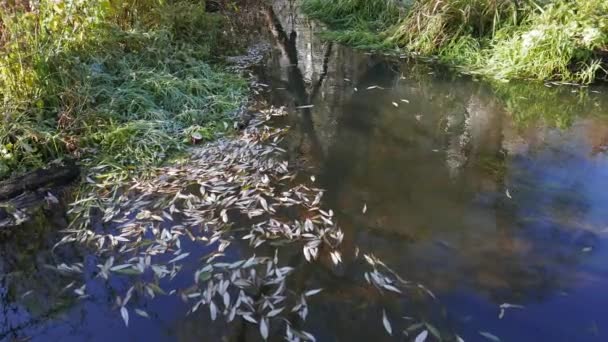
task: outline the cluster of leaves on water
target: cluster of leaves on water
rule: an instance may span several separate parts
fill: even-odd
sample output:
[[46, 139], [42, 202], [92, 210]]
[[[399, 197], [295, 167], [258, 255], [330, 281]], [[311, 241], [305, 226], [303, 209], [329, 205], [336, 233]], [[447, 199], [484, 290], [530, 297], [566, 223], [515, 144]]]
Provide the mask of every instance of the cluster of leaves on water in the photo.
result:
[[69, 155], [89, 162], [101, 160], [121, 171], [158, 164], [164, 160], [169, 153], [184, 148], [184, 132], [192, 126], [210, 130], [209, 137], [214, 137], [216, 131], [225, 129], [221, 122], [243, 102], [247, 84], [240, 78], [211, 65], [216, 54], [227, 47], [224, 37], [225, 21], [221, 15], [206, 13], [204, 3], [190, 0], [42, 0], [35, 2], [17, 1], [0, 4], [1, 17], [0, 82], [3, 117], [0, 126], [0, 177], [43, 165], [49, 161]]
[[[436, 58], [443, 62], [461, 67], [468, 72], [487, 75], [501, 79], [519, 78], [589, 83], [604, 75], [606, 64], [605, 53], [608, 47], [608, 2], [601, 0], [589, 0], [571, 1], [567, 0], [523, 1], [493, 0], [417, 0], [409, 1], [375, 0], [368, 1], [348, 0], [335, 1], [321, 0], [304, 0], [303, 10], [312, 17], [327, 22], [332, 30], [326, 36], [358, 47], [402, 49], [411, 54]], [[383, 25], [374, 25], [378, 18], [384, 18]], [[370, 9], [376, 11], [374, 16], [370, 16]]]
[[[112, 287], [115, 279], [127, 279], [128, 287], [115, 287], [116, 302], [124, 322], [128, 325], [133, 314], [150, 317], [140, 303], [160, 295], [178, 295], [191, 305], [190, 313], [206, 308], [212, 320], [223, 316], [228, 323], [236, 319], [256, 325], [264, 340], [271, 335], [283, 335], [288, 341], [314, 341], [316, 337], [300, 328], [308, 315], [310, 297], [323, 294], [324, 288], [293, 289], [290, 285], [299, 269], [288, 262], [296, 255], [321, 267], [337, 267], [343, 263], [342, 243], [344, 234], [337, 224], [333, 211], [322, 209], [322, 189], [303, 184], [292, 185], [296, 175], [280, 155], [285, 151], [278, 146], [285, 129], [270, 128], [264, 124], [271, 117], [284, 114], [283, 110], [271, 109], [254, 119], [250, 127], [237, 137], [220, 139], [192, 152], [190, 157], [183, 162], [155, 169], [153, 177], [133, 180], [120, 186], [103, 178], [104, 164], [92, 169], [89, 178], [96, 188], [81, 194], [70, 210], [76, 218], [58, 245], [73, 244], [88, 248], [98, 262], [93, 277]], [[433, 294], [423, 286], [404, 280], [380, 260], [357, 249], [356, 257], [366, 268], [359, 281], [387, 296], [402, 296], [407, 289]], [[76, 277], [70, 289], [80, 298], [89, 297], [84, 262], [56, 265], [57, 272]], [[189, 271], [193, 284], [185, 288], [175, 289], [172, 281], [178, 274]], [[390, 321], [385, 312], [377, 317], [390, 335], [404, 323]], [[420, 334], [430, 328], [435, 335], [440, 333], [428, 323], [411, 325], [405, 334]]]

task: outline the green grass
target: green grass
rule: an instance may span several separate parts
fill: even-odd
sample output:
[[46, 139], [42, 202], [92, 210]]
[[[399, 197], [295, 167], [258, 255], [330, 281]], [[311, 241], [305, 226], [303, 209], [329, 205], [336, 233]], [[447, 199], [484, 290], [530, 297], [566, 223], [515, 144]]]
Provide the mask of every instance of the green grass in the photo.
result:
[[353, 46], [391, 49], [398, 47], [401, 51], [420, 56], [433, 57], [446, 64], [456, 66], [464, 71], [501, 79], [525, 79], [573, 82], [587, 84], [606, 76], [607, 58], [602, 58], [608, 50], [608, 2], [603, 0], [547, 0], [541, 1], [523, 0], [518, 2], [507, 0], [416, 0], [399, 3], [385, 0], [357, 1], [303, 0], [303, 9], [311, 17], [327, 23], [331, 32], [323, 33], [325, 37]]
[[183, 149], [189, 140], [184, 136], [195, 130], [203, 130], [210, 139], [224, 129], [223, 122], [230, 119], [229, 115], [245, 101], [247, 86], [243, 79], [225, 72], [213, 63], [229, 46], [223, 36], [224, 20], [220, 15], [204, 13], [204, 2], [183, 0], [70, 0], [62, 1], [42, 0], [36, 9], [15, 5], [1, 5], [3, 39], [0, 51], [0, 88], [3, 117], [0, 123], [0, 178], [41, 166], [52, 160], [68, 156], [78, 158], [87, 166], [102, 164], [112, 165], [116, 171], [127, 172], [141, 170], [162, 163], [169, 156]]
[[385, 38], [385, 31], [400, 18], [401, 9], [400, 2], [395, 0], [338, 0], [334, 1], [320, 0], [305, 0], [302, 4], [303, 11], [312, 17], [328, 24], [331, 30], [323, 33], [326, 38], [359, 48], [376, 49], [383, 49], [390, 48], [391, 44]]

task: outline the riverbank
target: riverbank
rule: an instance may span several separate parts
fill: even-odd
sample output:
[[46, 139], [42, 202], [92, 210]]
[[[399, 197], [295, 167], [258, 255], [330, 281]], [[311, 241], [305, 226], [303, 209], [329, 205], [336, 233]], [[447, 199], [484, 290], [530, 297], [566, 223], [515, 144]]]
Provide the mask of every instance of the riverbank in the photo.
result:
[[44, 0], [34, 5], [23, 2], [2, 5], [2, 54], [0, 60], [0, 91], [2, 98], [3, 121], [0, 127], [0, 178], [42, 167], [53, 161], [75, 159], [86, 168], [103, 165], [107, 170], [105, 178], [125, 179], [130, 175], [160, 164], [192, 144], [210, 140], [231, 130], [239, 109], [247, 99], [247, 82], [236, 73], [224, 71], [222, 56], [235, 52], [232, 24], [220, 8], [214, 8], [214, 13], [207, 12], [204, 2], [184, 0], [168, 1], [51, 1]]
[[481, 75], [497, 80], [523, 79], [587, 84], [606, 78], [608, 42], [608, 3], [599, 0], [569, 1], [560, 0], [536, 2], [530, 1], [513, 2], [507, 1], [441, 1], [435, 0], [395, 1], [375, 0], [371, 1], [349, 0], [332, 1], [324, 0], [304, 0], [302, 6], [305, 13], [312, 18], [327, 23], [329, 30], [324, 33], [325, 38], [358, 48], [393, 52], [430, 59], [455, 67], [467, 73]]
[[[93, 11], [100, 22], [73, 39], [84, 39], [68, 70], [62, 62], [32, 65], [32, 74], [37, 83], [30, 90], [37, 102], [20, 101], [16, 91], [6, 98], [23, 105], [10, 123], [37, 133], [36, 137], [16, 136], [12, 129], [6, 128], [6, 139], [14, 139], [9, 156], [21, 162], [7, 165], [8, 174], [42, 165], [56, 158], [79, 158], [85, 185], [73, 192], [66, 211], [48, 207], [60, 219], [53, 232], [33, 227], [50, 225], [43, 215], [20, 226], [17, 235], [51, 234], [40, 250], [0, 260], [0, 296], [7, 307], [26, 298], [51, 304], [35, 311], [27, 307], [13, 317], [7, 317], [0, 338], [22, 338], [25, 331], [35, 331], [57, 311], [70, 313], [93, 302], [103, 309], [112, 302], [112, 318], [128, 327], [151, 319], [168, 308], [153, 311], [148, 308], [168, 298], [178, 299], [178, 320], [186, 313], [194, 315], [204, 311], [208, 328], [221, 316], [226, 324], [221, 336], [247, 333], [264, 339], [280, 335], [291, 341], [315, 341], [315, 337], [304, 326], [316, 297], [334, 298], [340, 290], [325, 289], [322, 280], [312, 280], [311, 273], [337, 278], [346, 266], [355, 270], [349, 283], [368, 291], [375, 302], [373, 312], [382, 333], [406, 327], [398, 318], [398, 307], [386, 314], [386, 298], [405, 298], [405, 291], [430, 299], [426, 287], [405, 281], [379, 260], [351, 245], [341, 246], [344, 236], [332, 210], [322, 207], [323, 190], [315, 186], [314, 176], [294, 183], [298, 169], [285, 160], [284, 151], [279, 145], [287, 129], [270, 127], [269, 119], [287, 114], [284, 110], [260, 105], [240, 131], [233, 134], [234, 112], [246, 103], [247, 91], [261, 92], [264, 87], [213, 64], [227, 52], [209, 36], [218, 26], [200, 26], [208, 21], [223, 18], [201, 11], [199, 20], [191, 17], [198, 7], [188, 1], [169, 4], [138, 9], [90, 8], [80, 1], [66, 15], [63, 8], [23, 9], [24, 20], [35, 14], [42, 23], [56, 15], [64, 19]], [[103, 40], [119, 50], [94, 49], [102, 42], [82, 38], [93, 33], [117, 34]], [[43, 276], [56, 281], [45, 291], [28, 285]], [[32, 256], [40, 272], [22, 272], [21, 260]], [[65, 41], [52, 36], [43, 47], [63, 50]], [[230, 58], [242, 70], [254, 57]], [[36, 67], [40, 65], [62, 71], [39, 75]], [[47, 151], [50, 141], [37, 137], [58, 138], [58, 148]], [[68, 124], [62, 125], [63, 109], [71, 104]], [[427, 325], [418, 324], [412, 330], [423, 331]], [[72, 102], [64, 103], [66, 93], [73, 95]], [[110, 21], [127, 14], [128, 21]], [[13, 248], [6, 248], [11, 257], [16, 254]], [[47, 202], [60, 201], [51, 194]], [[195, 39], [197, 30], [202, 30], [200, 40]], [[37, 115], [48, 116], [48, 120], [39, 120]], [[76, 141], [71, 149], [65, 141]], [[43, 136], [44, 129], [55, 130]], [[192, 21], [192, 27], [180, 26]], [[273, 13], [269, 6], [264, 14]], [[175, 21], [164, 21], [167, 15]]]

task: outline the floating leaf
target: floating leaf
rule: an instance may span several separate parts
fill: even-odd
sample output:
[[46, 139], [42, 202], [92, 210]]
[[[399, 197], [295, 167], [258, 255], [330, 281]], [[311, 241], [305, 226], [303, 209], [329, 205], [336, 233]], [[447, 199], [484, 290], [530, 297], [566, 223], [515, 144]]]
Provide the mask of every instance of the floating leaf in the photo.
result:
[[135, 309], [136, 314], [142, 317], [146, 318], [150, 318], [148, 313], [145, 311], [141, 309]]
[[320, 288], [319, 289], [315, 289], [307, 291], [305, 294], [306, 297], [309, 297], [319, 293], [324, 289]]
[[392, 335], [392, 327], [390, 322], [387, 317], [385, 310], [383, 310], [383, 315], [382, 320], [384, 327], [389, 335]]
[[242, 314], [243, 319], [244, 319], [254, 324], [257, 324], [258, 323], [252, 316], [248, 314], [244, 314], [243, 316]]
[[129, 323], [129, 314], [127, 309], [124, 306], [120, 308], [121, 315], [124, 322], [127, 327], [128, 327]]
[[430, 324], [425, 322], [425, 325], [430, 333], [434, 336], [439, 340], [441, 340], [441, 336], [437, 328]]
[[167, 263], [173, 263], [181, 260], [184, 259], [190, 255], [190, 253], [183, 253], [172, 259]]
[[283, 311], [285, 309], [283, 308], [277, 308], [279, 309], [275, 309], [269, 312], [266, 316], [269, 317], [273, 317], [277, 315]]
[[424, 330], [416, 336], [415, 341], [416, 342], [422, 342], [426, 341], [426, 340], [428, 336], [428, 331], [426, 330]]
[[209, 305], [210, 315], [211, 319], [214, 321], [216, 320], [218, 311], [217, 308], [217, 307], [213, 301], [210, 301]]
[[198, 274], [198, 279], [200, 282], [204, 282], [208, 280], [212, 277], [212, 273], [210, 272], [202, 272]]
[[479, 334], [484, 337], [490, 340], [495, 342], [499, 342], [501, 341], [500, 338], [488, 332], [484, 331], [479, 331]]
[[260, 331], [261, 335], [265, 341], [267, 339], [269, 334], [268, 319], [266, 318], [262, 318], [260, 322]]

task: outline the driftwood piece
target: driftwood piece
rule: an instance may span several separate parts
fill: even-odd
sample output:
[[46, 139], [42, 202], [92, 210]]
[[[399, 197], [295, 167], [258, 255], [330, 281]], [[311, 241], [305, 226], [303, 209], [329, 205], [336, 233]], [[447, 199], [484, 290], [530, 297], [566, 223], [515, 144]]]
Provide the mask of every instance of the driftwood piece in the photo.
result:
[[34, 191], [43, 187], [49, 187], [65, 185], [75, 179], [79, 174], [79, 168], [73, 163], [69, 163], [61, 166], [54, 166], [47, 169], [39, 169], [18, 177], [13, 178], [2, 182], [0, 182], [0, 201], [5, 201], [21, 194], [27, 191]]

